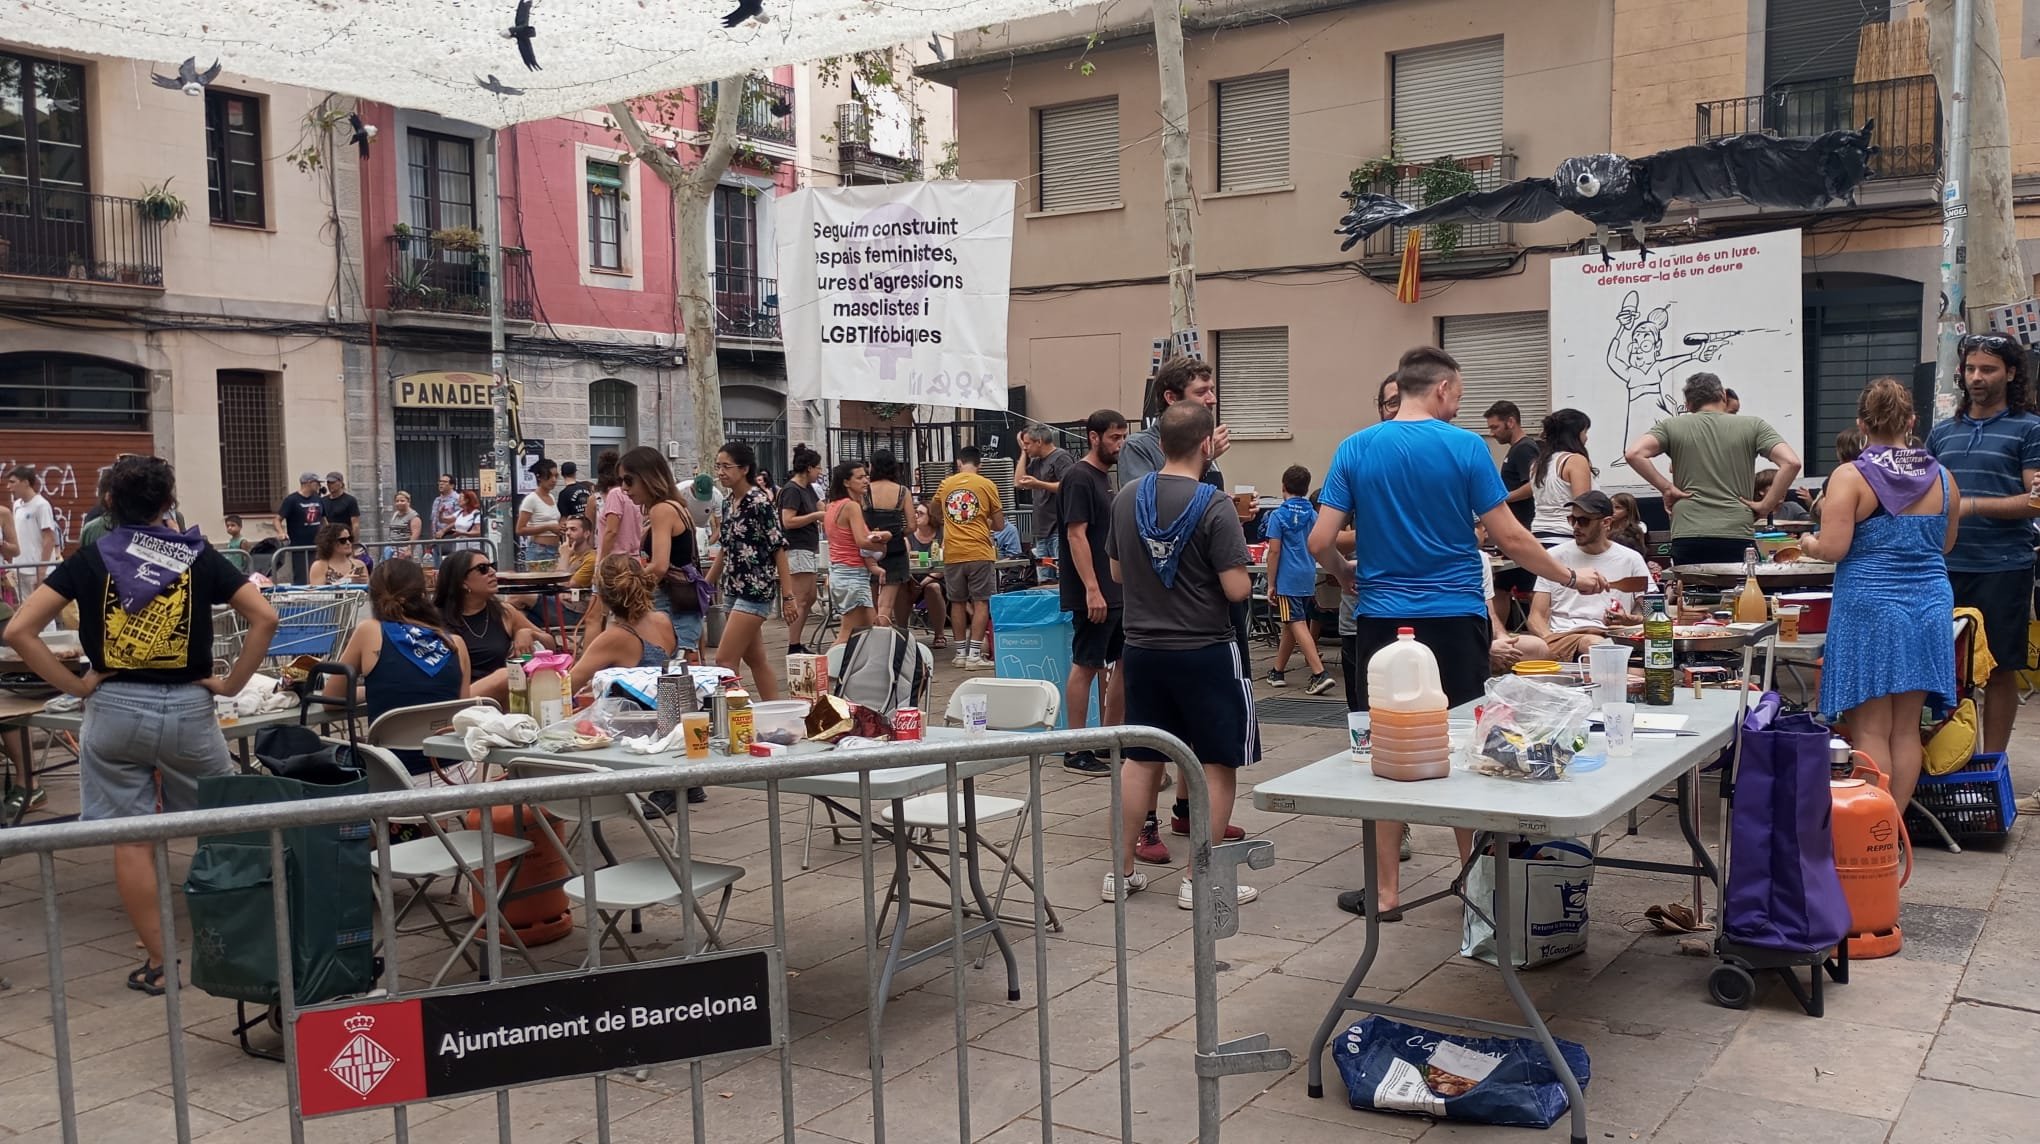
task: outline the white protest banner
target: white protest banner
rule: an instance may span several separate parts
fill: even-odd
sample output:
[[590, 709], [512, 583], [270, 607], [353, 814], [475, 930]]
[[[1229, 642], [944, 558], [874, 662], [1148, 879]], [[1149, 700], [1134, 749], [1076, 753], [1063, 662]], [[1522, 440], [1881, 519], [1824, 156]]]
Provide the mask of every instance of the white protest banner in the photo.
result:
[[1609, 265], [1597, 255], [1551, 261], [1550, 328], [1554, 409], [1569, 407], [1586, 412], [1592, 422], [1590, 453], [1600, 471], [1596, 485], [1608, 491], [1651, 491], [1622, 461], [1623, 450], [1662, 418], [1684, 411], [1682, 384], [1693, 372], [1712, 372], [1739, 394], [1742, 414], [1765, 418], [1789, 443], [1803, 440], [1803, 390], [1801, 332], [1801, 232], [1795, 229], [1697, 244], [1652, 249], [1646, 262], [1625, 250]]
[[1015, 184], [1010, 181], [938, 181], [863, 187], [801, 189], [778, 199], [781, 320], [792, 398], [810, 400], [829, 398], [1004, 410], [1007, 406], [1007, 333]]

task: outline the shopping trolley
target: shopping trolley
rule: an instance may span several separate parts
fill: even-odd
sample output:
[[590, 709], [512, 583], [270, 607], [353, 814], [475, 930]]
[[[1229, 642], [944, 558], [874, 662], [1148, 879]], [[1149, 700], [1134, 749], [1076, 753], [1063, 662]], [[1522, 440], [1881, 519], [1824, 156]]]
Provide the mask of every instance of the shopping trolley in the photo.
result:
[[[279, 626], [266, 655], [271, 660], [290, 660], [307, 654], [321, 660], [336, 659], [365, 607], [367, 594], [361, 586], [313, 589], [280, 587], [268, 589], [264, 594], [279, 614]], [[216, 630], [215, 655], [219, 654], [219, 639]]]

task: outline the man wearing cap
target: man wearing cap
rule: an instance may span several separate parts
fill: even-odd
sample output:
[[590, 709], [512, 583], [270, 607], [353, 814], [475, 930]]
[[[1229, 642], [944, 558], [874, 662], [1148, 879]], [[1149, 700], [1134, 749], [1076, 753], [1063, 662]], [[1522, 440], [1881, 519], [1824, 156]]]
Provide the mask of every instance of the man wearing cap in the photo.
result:
[[1553, 657], [1561, 662], [1574, 661], [1591, 646], [1607, 641], [1609, 628], [1641, 623], [1638, 594], [1650, 588], [1652, 579], [1643, 557], [1633, 549], [1613, 542], [1610, 524], [1614, 509], [1610, 496], [1599, 490], [1590, 490], [1568, 503], [1568, 518], [1575, 538], [1550, 550], [1551, 557], [1575, 572], [1596, 571], [1606, 583], [1605, 591], [1590, 594], [1541, 577], [1536, 581], [1527, 623], [1528, 633], [1546, 642]]
[[317, 532], [326, 519], [327, 504], [320, 491], [318, 474], [312, 470], [300, 473], [298, 490], [285, 497], [277, 513], [277, 529], [286, 536], [287, 546], [295, 551], [290, 552], [291, 582], [299, 584], [305, 583]]
[[327, 473], [325, 492], [325, 519], [347, 528], [358, 528], [360, 509], [357, 499], [346, 490], [346, 477], [338, 470]]

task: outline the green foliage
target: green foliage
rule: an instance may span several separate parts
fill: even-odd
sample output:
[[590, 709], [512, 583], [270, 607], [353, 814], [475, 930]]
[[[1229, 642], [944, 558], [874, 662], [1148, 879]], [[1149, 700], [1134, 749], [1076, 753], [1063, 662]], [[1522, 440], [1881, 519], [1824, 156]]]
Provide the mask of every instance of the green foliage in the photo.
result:
[[[1429, 206], [1452, 196], [1478, 189], [1476, 179], [1459, 161], [1449, 156], [1438, 157], [1420, 166], [1407, 162], [1402, 154], [1400, 141], [1392, 134], [1387, 154], [1369, 160], [1349, 173], [1349, 186], [1355, 194], [1408, 195], [1413, 190], [1418, 206]], [[1449, 257], [1455, 252], [1463, 234], [1461, 223], [1434, 223], [1425, 228], [1431, 251], [1441, 257]]]
[[188, 208], [185, 200], [169, 191], [169, 186], [174, 177], [161, 183], [146, 186], [138, 208], [146, 217], [163, 222], [177, 221], [185, 217]]

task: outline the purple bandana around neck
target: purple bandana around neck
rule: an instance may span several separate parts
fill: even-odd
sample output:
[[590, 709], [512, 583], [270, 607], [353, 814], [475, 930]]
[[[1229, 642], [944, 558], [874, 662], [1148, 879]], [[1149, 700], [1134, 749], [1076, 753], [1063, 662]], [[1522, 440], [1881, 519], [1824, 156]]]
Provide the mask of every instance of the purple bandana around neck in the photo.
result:
[[1854, 463], [1870, 486], [1884, 510], [1891, 515], [1898, 515], [1925, 495], [1938, 479], [1941, 466], [1924, 449], [1887, 446], [1871, 446], [1863, 451]]
[[96, 542], [97, 549], [106, 567], [123, 611], [138, 614], [186, 573], [207, 545], [196, 526], [185, 533], [151, 524], [150, 526], [118, 526]]

